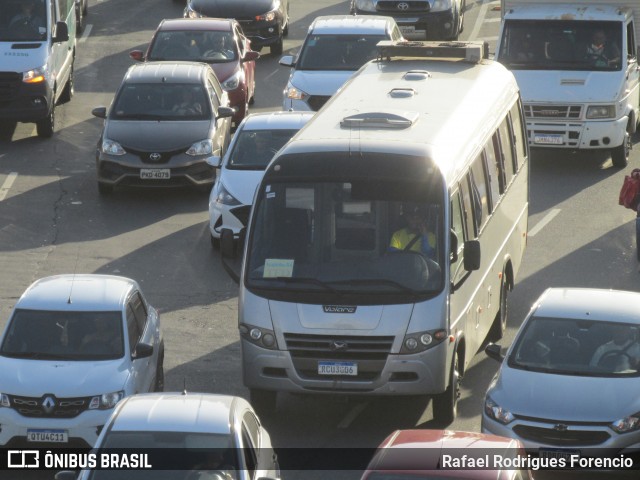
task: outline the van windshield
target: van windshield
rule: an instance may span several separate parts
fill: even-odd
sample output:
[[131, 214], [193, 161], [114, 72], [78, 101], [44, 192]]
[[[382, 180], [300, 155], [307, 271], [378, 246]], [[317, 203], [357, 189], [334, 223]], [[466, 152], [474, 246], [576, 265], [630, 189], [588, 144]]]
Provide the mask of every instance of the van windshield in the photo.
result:
[[256, 209], [246, 275], [247, 286], [259, 288], [310, 292], [396, 295], [417, 294], [421, 295], [440, 291], [443, 283], [443, 223], [442, 202], [434, 191], [429, 195], [422, 189], [396, 181], [374, 182], [360, 180], [352, 182], [301, 183], [276, 183], [266, 186], [259, 194]]
[[40, 41], [45, 40], [47, 35], [46, 8], [45, 0], [0, 0], [0, 41]]

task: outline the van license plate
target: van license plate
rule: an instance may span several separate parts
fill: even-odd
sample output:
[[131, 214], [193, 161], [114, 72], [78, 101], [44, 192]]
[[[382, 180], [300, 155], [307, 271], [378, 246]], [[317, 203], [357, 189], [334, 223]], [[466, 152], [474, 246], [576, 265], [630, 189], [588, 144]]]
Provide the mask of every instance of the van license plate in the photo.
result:
[[552, 135], [534, 135], [534, 144], [560, 145], [564, 145], [564, 140], [563, 135], [556, 135], [550, 134]]
[[358, 368], [357, 363], [351, 362], [318, 362], [318, 375], [336, 375], [353, 376], [357, 376], [358, 372]]
[[140, 179], [161, 180], [170, 179], [170, 169], [140, 169]]
[[55, 430], [27, 429], [27, 441], [32, 442], [64, 443], [68, 443], [68, 430]]

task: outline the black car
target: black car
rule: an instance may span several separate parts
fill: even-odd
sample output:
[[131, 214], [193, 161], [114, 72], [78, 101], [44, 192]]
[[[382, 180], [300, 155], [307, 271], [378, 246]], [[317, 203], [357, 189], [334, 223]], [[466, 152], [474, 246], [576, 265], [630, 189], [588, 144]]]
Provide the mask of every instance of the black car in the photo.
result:
[[251, 41], [252, 49], [259, 52], [264, 46], [269, 46], [272, 54], [279, 55], [283, 50], [283, 37], [288, 34], [289, 20], [289, 5], [288, 0], [188, 0], [184, 13], [184, 17], [191, 18], [205, 17], [234, 18], [240, 23], [245, 34]]
[[98, 107], [92, 111], [94, 116], [106, 119], [96, 152], [98, 186], [100, 193], [110, 193], [115, 186], [196, 186], [208, 192], [215, 179], [215, 167], [229, 146], [231, 121], [234, 110], [230, 108], [227, 94], [221, 87], [211, 67], [203, 63], [165, 61], [136, 64], [129, 68], [110, 108]]

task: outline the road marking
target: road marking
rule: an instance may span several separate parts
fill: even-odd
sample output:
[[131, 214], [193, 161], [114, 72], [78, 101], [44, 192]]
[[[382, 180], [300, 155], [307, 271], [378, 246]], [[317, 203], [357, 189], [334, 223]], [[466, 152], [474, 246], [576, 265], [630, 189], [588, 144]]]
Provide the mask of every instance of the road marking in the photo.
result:
[[277, 69], [265, 77], [265, 80], [268, 80], [280, 71], [280, 69]]
[[92, 29], [92, 24], [89, 24], [85, 26], [85, 29], [82, 36], [79, 40], [79, 42], [84, 42], [89, 36]]
[[364, 402], [357, 405], [351, 410], [347, 414], [341, 421], [336, 428], [340, 429], [345, 429], [349, 427], [349, 426], [355, 419], [369, 404], [368, 402]]
[[495, 18], [488, 18], [484, 20], [485, 23], [498, 22], [502, 21], [501, 20], [501, 18], [497, 17]]
[[534, 236], [538, 233], [556, 216], [560, 213], [561, 209], [552, 209], [534, 228], [530, 229], [528, 233], [528, 237]]
[[18, 173], [16, 172], [11, 172], [7, 177], [4, 182], [3, 184], [0, 188], [0, 201], [3, 201], [8, 193], [10, 189], [18, 175]]
[[489, 4], [493, 2], [488, 2], [487, 0], [483, 0], [483, 3], [481, 7], [473, 29], [469, 37], [470, 40], [475, 40], [478, 35], [480, 29], [485, 21], [485, 19], [489, 5]]

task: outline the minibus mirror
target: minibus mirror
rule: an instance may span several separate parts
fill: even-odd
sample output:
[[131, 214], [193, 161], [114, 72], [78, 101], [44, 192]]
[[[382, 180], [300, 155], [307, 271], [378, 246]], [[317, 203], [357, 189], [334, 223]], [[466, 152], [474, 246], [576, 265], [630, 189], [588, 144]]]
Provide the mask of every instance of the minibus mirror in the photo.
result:
[[458, 259], [458, 239], [453, 229], [451, 229], [450, 232], [450, 263], [456, 263]]
[[481, 253], [480, 248], [480, 242], [477, 240], [469, 240], [464, 243], [464, 269], [470, 272], [477, 270], [480, 268]]
[[489, 343], [485, 348], [485, 352], [488, 357], [499, 362], [501, 362], [504, 360], [505, 356], [501, 345], [497, 344]]
[[64, 22], [60, 21], [56, 23], [56, 27], [55, 36], [52, 40], [54, 43], [65, 42], [69, 40], [68, 25]]

